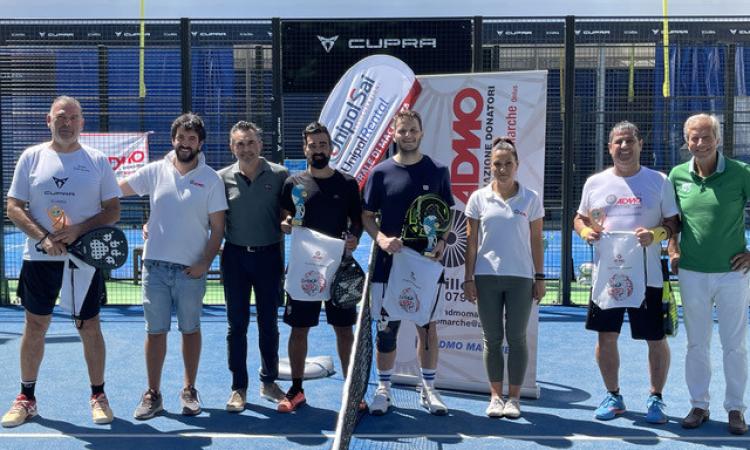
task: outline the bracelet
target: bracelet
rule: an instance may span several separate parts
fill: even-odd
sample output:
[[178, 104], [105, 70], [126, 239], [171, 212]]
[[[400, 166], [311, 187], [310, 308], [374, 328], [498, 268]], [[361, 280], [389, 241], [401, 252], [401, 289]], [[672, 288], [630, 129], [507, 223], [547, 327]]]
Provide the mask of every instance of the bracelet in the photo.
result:
[[669, 236], [669, 232], [667, 228], [663, 226], [658, 226], [653, 228], [649, 229], [653, 236], [653, 243], [659, 243], [663, 240], [666, 240]]
[[48, 237], [51, 233], [48, 231], [44, 236], [43, 238], [38, 241], [35, 245], [35, 249], [40, 252], [43, 251], [41, 246], [43, 241], [48, 238]]
[[534, 275], [534, 279], [537, 280], [545, 280], [545, 278], [546, 278], [544, 273], [535, 273]]
[[579, 234], [582, 239], [587, 240], [588, 235], [595, 231], [594, 230], [594, 229], [590, 227], [584, 227]]

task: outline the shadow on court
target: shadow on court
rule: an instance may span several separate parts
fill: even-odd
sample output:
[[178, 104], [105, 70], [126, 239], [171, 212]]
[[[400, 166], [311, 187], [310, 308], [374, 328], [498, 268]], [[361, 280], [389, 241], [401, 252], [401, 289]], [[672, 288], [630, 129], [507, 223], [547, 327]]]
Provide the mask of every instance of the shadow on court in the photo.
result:
[[[117, 419], [111, 425], [97, 426], [91, 423], [88, 399], [90, 393], [80, 339], [68, 316], [55, 315], [47, 337], [48, 344], [36, 387], [41, 416], [15, 429], [0, 429], [0, 448], [66, 449], [71, 448], [117, 449], [149, 448], [191, 450], [209, 448], [330, 449], [343, 385], [332, 328], [323, 323], [310, 331], [310, 355], [333, 355], [338, 372], [329, 378], [304, 381], [308, 403], [293, 414], [278, 414], [275, 405], [259, 397], [257, 329], [253, 321], [248, 336], [248, 368], [250, 379], [247, 409], [236, 415], [223, 410], [230, 393], [231, 379], [226, 360], [226, 324], [223, 307], [206, 307], [202, 324], [203, 350], [197, 384], [204, 407], [202, 414], [191, 418], [179, 414], [179, 392], [182, 385], [182, 365], [179, 333], [173, 329], [168, 335], [168, 350], [162, 380], [165, 414], [141, 423], [131, 416], [146, 386], [142, 309], [138, 307], [106, 307], [101, 315], [107, 348], [106, 390]], [[483, 414], [488, 402], [488, 395], [443, 391], [443, 397], [450, 410], [448, 417], [433, 417], [419, 405], [419, 395], [413, 386], [394, 386], [392, 412], [382, 417], [365, 416], [358, 425], [350, 449], [494, 449], [509, 445], [515, 448], [616, 448], [638, 446], [681, 449], [695, 447], [750, 448], [750, 437], [731, 437], [726, 430], [726, 414], [721, 407], [724, 384], [717, 335], [714, 340], [711, 421], [697, 430], [683, 430], [678, 422], [690, 407], [684, 381], [685, 332], [669, 340], [672, 351], [672, 365], [664, 395], [671, 421], [661, 426], [644, 423], [649, 385], [645, 343], [631, 340], [627, 323], [620, 338], [620, 388], [629, 411], [608, 423], [594, 420], [594, 412], [605, 393], [594, 357], [596, 334], [584, 330], [585, 309], [544, 307], [540, 314], [537, 380], [542, 394], [538, 400], [522, 399], [523, 418], [517, 420], [489, 419]], [[0, 308], [0, 367], [0, 409], [6, 410], [19, 390], [18, 347], [23, 326], [23, 312], [19, 307]], [[284, 358], [289, 328], [280, 323], [280, 349]], [[367, 398], [372, 397], [377, 381], [372, 373]], [[284, 390], [290, 382], [279, 382]]]

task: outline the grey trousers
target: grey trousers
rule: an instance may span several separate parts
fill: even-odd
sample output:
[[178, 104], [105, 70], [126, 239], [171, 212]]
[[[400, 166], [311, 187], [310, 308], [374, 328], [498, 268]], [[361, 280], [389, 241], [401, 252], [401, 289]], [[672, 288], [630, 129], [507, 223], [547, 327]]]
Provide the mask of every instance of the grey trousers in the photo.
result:
[[503, 338], [507, 339], [509, 349], [508, 356], [509, 385], [522, 385], [528, 361], [528, 351], [526, 339], [526, 331], [532, 305], [532, 279], [512, 276], [475, 275], [478, 299], [477, 303], [479, 316], [482, 325], [484, 345], [483, 356], [489, 382], [503, 382], [504, 373]]

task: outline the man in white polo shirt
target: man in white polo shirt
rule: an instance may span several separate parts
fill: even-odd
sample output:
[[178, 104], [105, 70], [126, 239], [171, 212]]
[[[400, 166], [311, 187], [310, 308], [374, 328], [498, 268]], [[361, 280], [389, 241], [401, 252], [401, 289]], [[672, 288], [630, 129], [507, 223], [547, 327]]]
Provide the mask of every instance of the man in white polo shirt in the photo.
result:
[[[595, 413], [597, 420], [610, 420], [625, 413], [626, 407], [619, 388], [619, 352], [617, 343], [626, 311], [629, 319], [632, 339], [647, 341], [650, 383], [645, 420], [650, 423], [661, 424], [668, 422], [662, 397], [670, 363], [670, 353], [663, 327], [662, 300], [661, 241], [679, 231], [678, 211], [672, 186], [664, 174], [642, 166], [639, 162], [643, 143], [638, 126], [624, 120], [613, 127], [609, 136], [609, 150], [614, 166], [589, 177], [584, 186], [579, 207], [573, 223], [576, 231], [591, 246], [605, 238], [612, 243], [612, 233], [630, 233], [632, 238], [630, 250], [645, 263], [645, 280], [635, 271], [628, 273], [627, 281], [633, 292], [645, 288], [643, 298], [634, 294], [627, 302], [611, 288], [602, 296], [592, 294], [585, 328], [598, 332], [596, 358], [607, 393]], [[598, 279], [607, 280], [602, 275], [613, 263], [601, 256], [603, 243], [598, 245], [595, 262], [597, 268], [592, 285], [597, 286]]]
[[172, 124], [171, 133], [173, 149], [162, 160], [150, 163], [119, 184], [124, 195], [150, 195], [150, 215], [147, 223], [148, 235], [144, 250], [143, 300], [147, 334], [145, 346], [148, 387], [134, 413], [135, 418], [141, 420], [150, 419], [164, 409], [160, 390], [161, 376], [167, 345], [167, 334], [170, 329], [172, 304], [177, 310], [178, 328], [182, 334], [182, 352], [185, 369], [184, 386], [180, 394], [182, 415], [197, 415], [202, 411], [195, 384], [201, 349], [200, 317], [206, 286], [206, 274], [220, 247], [224, 232], [225, 212], [227, 205], [222, 180], [213, 169], [206, 165], [204, 155], [200, 153], [206, 135], [202, 118], [188, 112], [178, 117]]

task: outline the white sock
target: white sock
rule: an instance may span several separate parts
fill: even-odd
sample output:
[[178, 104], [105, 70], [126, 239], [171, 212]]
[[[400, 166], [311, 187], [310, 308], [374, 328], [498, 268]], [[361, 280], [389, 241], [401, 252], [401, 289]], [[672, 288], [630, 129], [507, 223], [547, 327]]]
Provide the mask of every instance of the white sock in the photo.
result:
[[379, 384], [379, 388], [383, 388], [389, 390], [390, 390], [391, 386], [391, 377], [394, 369], [385, 370], [377, 369], [377, 372]]
[[422, 367], [421, 369], [421, 373], [424, 386], [430, 388], [434, 388], [435, 377], [436, 373], [436, 369], [430, 369]]

